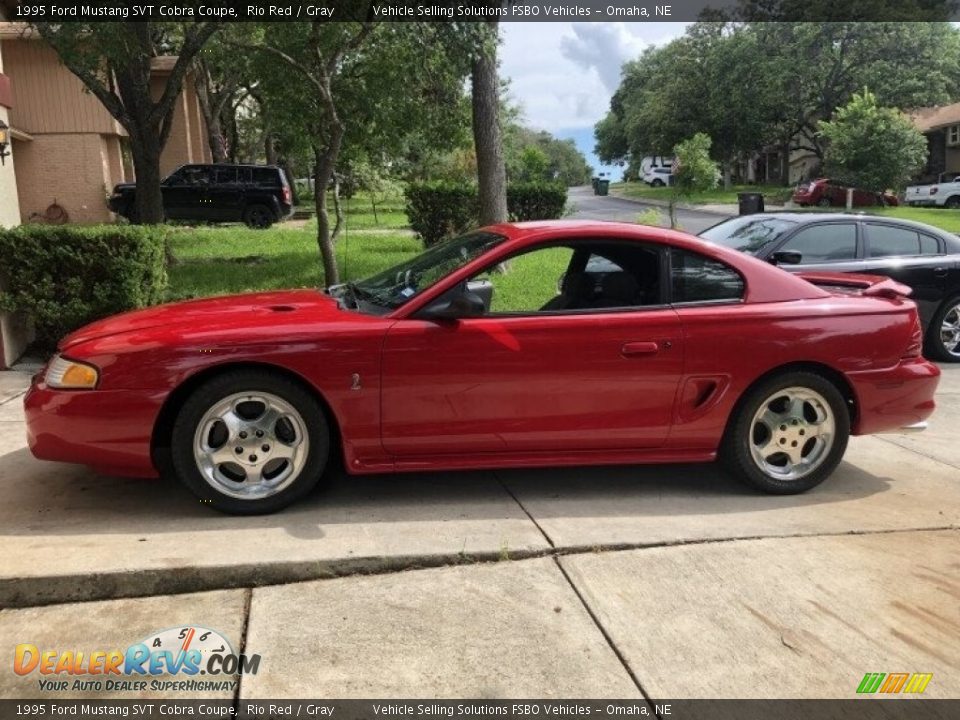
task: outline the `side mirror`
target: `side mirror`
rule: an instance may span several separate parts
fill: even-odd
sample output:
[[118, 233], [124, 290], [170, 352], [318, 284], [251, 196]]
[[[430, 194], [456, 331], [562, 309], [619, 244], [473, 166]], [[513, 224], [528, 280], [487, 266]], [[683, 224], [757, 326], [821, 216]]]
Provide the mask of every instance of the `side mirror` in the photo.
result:
[[800, 264], [802, 261], [802, 253], [795, 251], [787, 251], [775, 251], [769, 258], [769, 262], [775, 265], [785, 264], [794, 265]]
[[486, 307], [484, 301], [479, 295], [467, 289], [460, 288], [454, 295], [445, 294], [420, 311], [417, 315], [420, 319], [444, 321], [481, 317], [486, 313]]

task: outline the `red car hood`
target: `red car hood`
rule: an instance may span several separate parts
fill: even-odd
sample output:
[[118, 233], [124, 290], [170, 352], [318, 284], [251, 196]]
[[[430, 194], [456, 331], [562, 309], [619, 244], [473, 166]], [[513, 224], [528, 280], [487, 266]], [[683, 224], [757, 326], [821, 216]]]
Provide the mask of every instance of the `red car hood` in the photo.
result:
[[295, 314], [307, 315], [316, 320], [333, 320], [343, 316], [336, 300], [317, 290], [290, 290], [215, 297], [168, 304], [112, 316], [85, 326], [64, 337], [59, 344], [60, 349], [106, 336], [170, 325], [194, 326], [215, 324], [225, 327], [242, 323], [269, 323], [271, 313], [289, 317]]

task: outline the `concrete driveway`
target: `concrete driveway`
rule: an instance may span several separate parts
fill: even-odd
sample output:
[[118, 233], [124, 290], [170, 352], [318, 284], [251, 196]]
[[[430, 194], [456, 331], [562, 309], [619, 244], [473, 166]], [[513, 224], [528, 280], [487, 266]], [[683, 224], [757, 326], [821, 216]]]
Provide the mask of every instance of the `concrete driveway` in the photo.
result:
[[[771, 497], [754, 494], [708, 465], [607, 468], [336, 478], [296, 508], [264, 518], [226, 518], [202, 506], [174, 483], [99, 477], [82, 468], [36, 461], [26, 451], [20, 398], [27, 376], [0, 372], [0, 532], [4, 549], [0, 578], [0, 650], [24, 642], [71, 648], [99, 648], [106, 642], [102, 623], [109, 619], [109, 637], [132, 642], [160, 628], [192, 623], [219, 629], [265, 660], [261, 673], [244, 676], [231, 693], [241, 698], [311, 697], [852, 697], [865, 672], [933, 672], [925, 697], [960, 697], [960, 453], [953, 436], [960, 419], [960, 366], [944, 366], [937, 411], [924, 435], [853, 438], [844, 463], [828, 482], [801, 497]], [[43, 697], [35, 678], [0, 670], [0, 697]]]

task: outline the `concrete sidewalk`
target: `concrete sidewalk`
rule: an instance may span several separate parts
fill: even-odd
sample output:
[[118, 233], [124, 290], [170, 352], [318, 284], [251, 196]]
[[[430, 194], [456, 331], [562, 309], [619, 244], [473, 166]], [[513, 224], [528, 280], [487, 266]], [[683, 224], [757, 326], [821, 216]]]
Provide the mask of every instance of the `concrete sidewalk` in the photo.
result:
[[[325, 580], [261, 588], [0, 611], [0, 648], [30, 641], [42, 649], [122, 649], [167, 627], [214, 627], [247, 655], [261, 655], [257, 673], [241, 676], [239, 685], [212, 696], [242, 698], [391, 698], [646, 697], [658, 701], [686, 698], [852, 698], [865, 671], [934, 673], [924, 698], [948, 698], [960, 696], [960, 582], [957, 578], [960, 532], [955, 530], [709, 543], [614, 552], [586, 552], [553, 559], [534, 559]], [[8, 670], [0, 674], [0, 698], [137, 697], [190, 697], [190, 693], [138, 690], [41, 692], [37, 672], [18, 677]]]

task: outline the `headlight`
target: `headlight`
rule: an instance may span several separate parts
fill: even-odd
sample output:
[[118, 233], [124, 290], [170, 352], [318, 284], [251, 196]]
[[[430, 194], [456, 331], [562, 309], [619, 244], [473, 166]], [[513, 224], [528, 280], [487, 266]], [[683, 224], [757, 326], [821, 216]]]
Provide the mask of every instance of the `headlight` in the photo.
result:
[[64, 358], [58, 355], [49, 363], [45, 376], [45, 381], [48, 386], [58, 389], [94, 389], [99, 379], [98, 370], [93, 366]]

